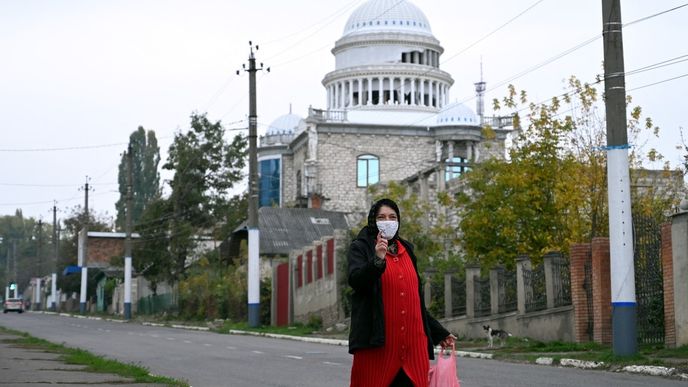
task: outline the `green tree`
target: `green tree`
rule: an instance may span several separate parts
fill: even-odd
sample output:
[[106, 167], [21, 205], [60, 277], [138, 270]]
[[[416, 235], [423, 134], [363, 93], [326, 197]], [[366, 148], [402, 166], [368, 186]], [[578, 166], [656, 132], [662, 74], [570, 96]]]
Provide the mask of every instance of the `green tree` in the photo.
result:
[[[186, 133], [178, 133], [169, 149], [168, 159], [163, 168], [174, 171], [174, 178], [169, 182], [171, 190], [170, 196], [156, 204], [152, 214], [147, 214], [142, 219], [140, 248], [152, 254], [151, 258], [145, 255], [140, 259], [143, 265], [159, 265], [157, 278], [175, 282], [184, 277], [189, 256], [196, 246], [198, 236], [213, 234], [219, 223], [226, 219], [226, 210], [236, 204], [229, 197], [229, 191], [242, 179], [245, 162], [247, 142], [245, 136], [237, 135], [229, 142], [225, 140], [225, 131], [220, 122], [210, 122], [205, 115], [193, 113], [190, 128]], [[167, 245], [164, 249], [157, 244], [166, 239]]]
[[[133, 195], [132, 212], [132, 223], [137, 224], [149, 202], [160, 195], [160, 176], [158, 170], [158, 165], [160, 161], [159, 147], [154, 130], [147, 131], [141, 126], [129, 136], [129, 147], [132, 151], [132, 191]], [[118, 178], [120, 197], [115, 206], [117, 211], [116, 224], [117, 229], [124, 230], [126, 226], [126, 200], [128, 181], [128, 169], [127, 154], [123, 153], [119, 168]]]

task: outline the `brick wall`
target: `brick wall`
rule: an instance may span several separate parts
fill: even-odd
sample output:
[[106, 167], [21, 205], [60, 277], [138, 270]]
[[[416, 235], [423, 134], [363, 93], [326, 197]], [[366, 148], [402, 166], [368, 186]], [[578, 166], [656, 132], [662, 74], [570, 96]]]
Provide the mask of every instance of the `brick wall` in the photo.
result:
[[88, 243], [87, 258], [86, 265], [90, 267], [109, 267], [111, 258], [116, 256], [123, 257], [124, 251], [124, 238], [108, 238], [88, 237]]
[[592, 262], [593, 302], [594, 342], [604, 344], [610, 344], [612, 340], [611, 296], [610, 259], [610, 247], [608, 238], [593, 238], [592, 243]]
[[571, 292], [572, 302], [574, 309], [574, 338], [577, 343], [588, 342], [590, 337], [588, 330], [588, 320], [590, 317], [588, 311], [588, 302], [586, 290], [584, 286], [585, 278], [585, 263], [590, 259], [591, 249], [591, 244], [576, 244], [571, 246], [570, 253]]
[[661, 234], [661, 253], [663, 276], [664, 308], [665, 334], [665, 345], [668, 347], [676, 347], [676, 341], [674, 298], [673, 264], [672, 253], [672, 226], [670, 223], [662, 225]]

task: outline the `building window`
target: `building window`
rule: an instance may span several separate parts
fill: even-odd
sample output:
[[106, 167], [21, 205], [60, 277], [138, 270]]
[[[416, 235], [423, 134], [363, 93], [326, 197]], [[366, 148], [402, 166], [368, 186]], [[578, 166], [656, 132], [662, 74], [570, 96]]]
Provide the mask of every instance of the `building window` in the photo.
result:
[[379, 182], [379, 159], [377, 156], [369, 155], [362, 155], [357, 158], [357, 187], [366, 187], [370, 185], [375, 184]]
[[273, 159], [261, 160], [259, 163], [259, 206], [262, 207], [280, 206], [280, 158]]
[[451, 159], [447, 159], [447, 163], [445, 177], [445, 181], [448, 181], [457, 178], [461, 176], [466, 172], [470, 171], [469, 163], [468, 160], [462, 157], [455, 157]]
[[296, 182], [296, 196], [297, 198], [303, 196], [302, 190], [301, 171], [297, 169], [295, 178]]

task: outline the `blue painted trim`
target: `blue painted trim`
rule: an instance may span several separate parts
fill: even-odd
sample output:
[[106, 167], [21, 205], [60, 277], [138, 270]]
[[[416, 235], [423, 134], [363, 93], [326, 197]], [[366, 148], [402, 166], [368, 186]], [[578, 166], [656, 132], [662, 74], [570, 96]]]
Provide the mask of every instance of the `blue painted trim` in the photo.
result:
[[638, 304], [635, 302], [612, 302], [612, 306], [619, 307], [634, 307]]
[[606, 150], [617, 150], [630, 149], [632, 145], [628, 144], [624, 144], [622, 145], [611, 145], [602, 147], [599, 149]]

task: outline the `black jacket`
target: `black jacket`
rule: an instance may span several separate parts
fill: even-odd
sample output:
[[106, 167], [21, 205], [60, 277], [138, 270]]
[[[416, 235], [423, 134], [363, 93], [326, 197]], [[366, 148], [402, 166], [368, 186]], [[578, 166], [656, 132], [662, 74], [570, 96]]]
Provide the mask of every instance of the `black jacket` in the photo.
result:
[[[377, 268], [373, 262], [375, 255], [374, 245], [375, 239], [368, 230], [368, 225], [360, 231], [357, 238], [352, 242], [348, 256], [348, 281], [353, 290], [352, 298], [351, 327], [349, 337], [349, 353], [353, 353], [358, 349], [384, 346], [385, 340], [381, 277], [385, 268]], [[447, 337], [450, 333], [437, 321], [426, 310], [420, 276], [418, 276], [420, 305], [425, 332], [428, 339], [428, 354], [430, 359], [434, 359], [433, 347]], [[412, 244], [398, 237], [399, 242], [405, 247], [413, 263], [417, 275], [418, 275], [417, 260], [414, 254]]]

